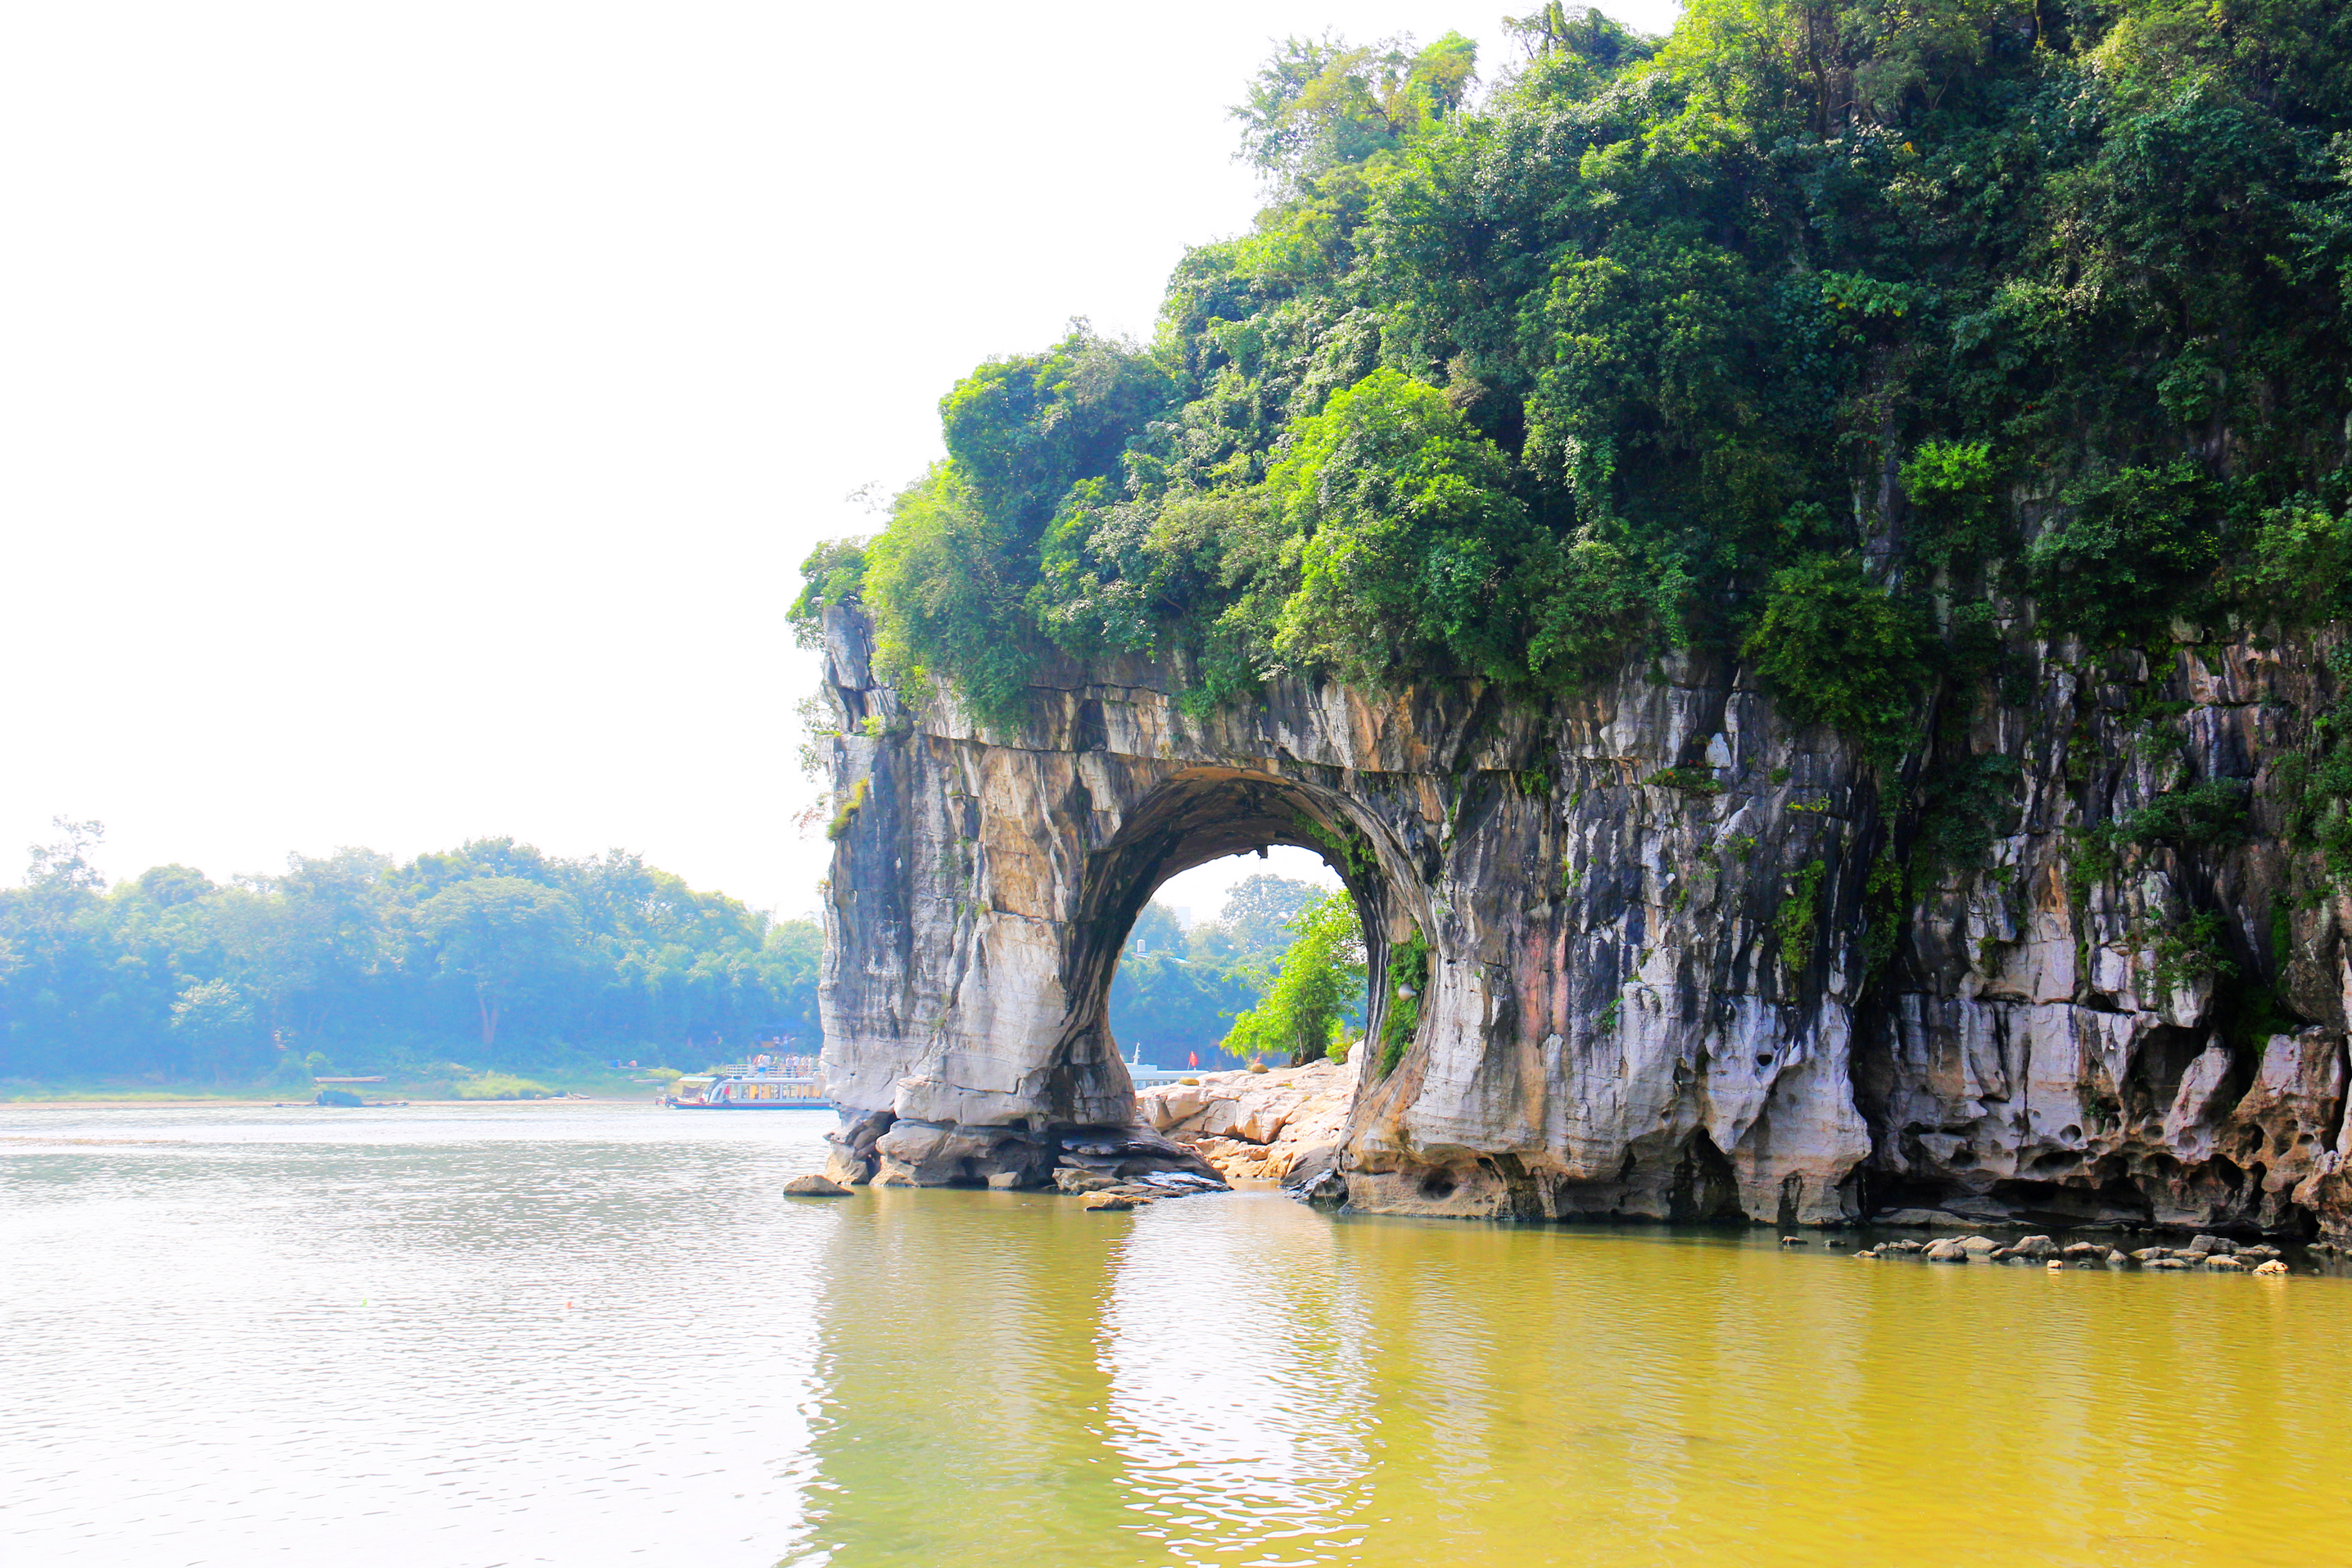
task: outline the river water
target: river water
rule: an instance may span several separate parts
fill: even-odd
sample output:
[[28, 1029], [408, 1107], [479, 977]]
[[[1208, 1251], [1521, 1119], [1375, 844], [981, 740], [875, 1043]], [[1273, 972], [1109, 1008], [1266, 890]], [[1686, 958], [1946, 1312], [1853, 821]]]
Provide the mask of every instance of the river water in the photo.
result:
[[821, 1114], [688, 1115], [640, 1106], [562, 1103], [352, 1110], [0, 1108], [0, 1562], [35, 1564], [684, 1565], [698, 1568], [1357, 1563], [1434, 1568], [1541, 1564], [2313, 1564], [2352, 1552], [2352, 1281], [1879, 1263], [1754, 1237], [1329, 1219], [1267, 1192], [1195, 1198], [1110, 1217], [1044, 1195], [898, 1190], [787, 1202], [779, 1185], [819, 1162]]

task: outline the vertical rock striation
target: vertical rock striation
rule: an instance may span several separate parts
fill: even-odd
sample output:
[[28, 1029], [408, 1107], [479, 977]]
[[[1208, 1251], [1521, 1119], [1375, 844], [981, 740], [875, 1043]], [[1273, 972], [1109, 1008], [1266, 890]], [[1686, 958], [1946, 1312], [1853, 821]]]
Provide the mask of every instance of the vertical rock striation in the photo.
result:
[[[1496, 1218], [1608, 1215], [1812, 1224], [1905, 1207], [2346, 1233], [2352, 1186], [2340, 1173], [2350, 902], [2289, 839], [2281, 776], [2333, 694], [2320, 643], [2212, 643], [2185, 627], [2168, 647], [2096, 658], [2008, 627], [2011, 675], [1972, 713], [1946, 712], [1909, 790], [1886, 790], [1836, 736], [1789, 726], [1737, 665], [1695, 653], [1630, 664], [1576, 701], [1531, 706], [1467, 681], [1433, 679], [1392, 694], [1276, 679], [1255, 706], [1189, 713], [1181, 667], [1139, 657], [1045, 667], [1016, 729], [982, 728], [941, 693], [910, 704], [874, 676], [867, 622], [840, 609], [825, 620], [836, 816], [824, 990], [825, 1080], [844, 1108], [833, 1169], [845, 1179], [1043, 1183], [1072, 1139], [1150, 1141], [1104, 1019], [1109, 977], [1129, 925], [1161, 880], [1202, 861], [1274, 842], [1319, 850], [1358, 898], [1375, 967], [1418, 933], [1431, 956], [1410, 1040], [1362, 1066], [1338, 1160], [1349, 1203], [1368, 1210]], [[1927, 814], [1885, 814], [1885, 794], [1927, 800]], [[1374, 996], [1374, 1039], [1399, 998]]]

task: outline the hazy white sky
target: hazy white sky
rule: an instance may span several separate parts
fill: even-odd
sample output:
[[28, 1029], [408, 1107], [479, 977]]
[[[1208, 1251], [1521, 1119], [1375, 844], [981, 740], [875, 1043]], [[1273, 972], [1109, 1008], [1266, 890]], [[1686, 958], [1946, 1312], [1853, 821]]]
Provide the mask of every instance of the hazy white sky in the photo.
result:
[[[62, 815], [104, 820], [110, 875], [175, 859], [223, 877], [357, 843], [402, 855], [503, 832], [564, 854], [625, 846], [703, 885], [792, 915], [813, 907], [826, 846], [791, 824], [815, 788], [796, 776], [792, 708], [814, 677], [782, 622], [810, 544], [871, 526], [847, 495], [910, 479], [937, 451], [936, 399], [980, 358], [1043, 345], [1073, 316], [1142, 335], [1181, 248], [1244, 227], [1257, 202], [1223, 112], [1275, 37], [1333, 27], [1352, 37], [1470, 32], [1498, 64], [1502, 0], [1202, 0], [1190, 6], [903, 4], [886, 10], [703, 0], [656, 4], [120, 0], [0, 12], [0, 192], [12, 237], [0, 253], [0, 508], [8, 593], [0, 638], [12, 697], [0, 788], [0, 857]], [[1648, 0], [1604, 9], [1661, 31], [1675, 7]]]

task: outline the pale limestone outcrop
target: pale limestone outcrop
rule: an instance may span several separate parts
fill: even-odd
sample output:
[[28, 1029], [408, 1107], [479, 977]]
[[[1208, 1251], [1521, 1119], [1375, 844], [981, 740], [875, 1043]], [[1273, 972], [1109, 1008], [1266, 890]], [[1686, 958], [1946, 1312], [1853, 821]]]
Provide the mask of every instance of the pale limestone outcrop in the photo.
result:
[[[842, 815], [827, 901], [824, 1077], [845, 1111], [833, 1175], [919, 1182], [1049, 1181], [1073, 1137], [1149, 1134], [1104, 1019], [1109, 975], [1130, 921], [1162, 879], [1213, 857], [1277, 841], [1322, 850], [1366, 911], [1375, 965], [1418, 930], [1433, 954], [1418, 1031], [1396, 1061], [1366, 1063], [1336, 1145], [1347, 1201], [1361, 1209], [1506, 1218], [1612, 1215], [1820, 1223], [1889, 1209], [2292, 1228], [2316, 1219], [2352, 1240], [2343, 1101], [2352, 905], [2283, 834], [2271, 777], [2333, 695], [2316, 642], [2179, 643], [2168, 664], [2005, 632], [2012, 677], [1943, 722], [1927, 768], [2012, 758], [1982, 853], [1946, 865], [1916, 853], [1917, 821], [1882, 814], [1880, 789], [1837, 737], [1789, 726], [1739, 668], [1692, 653], [1633, 664], [1576, 702], [1512, 704], [1474, 682], [1433, 678], [1387, 695], [1283, 678], [1256, 705], [1189, 713], [1181, 667], [1133, 657], [1042, 670], [1017, 727], [986, 729], [936, 690], [911, 706], [873, 676], [864, 619], [828, 612], [826, 686], [842, 712], [833, 766]], [[2238, 841], [2126, 846], [2095, 862], [2082, 831], [2189, 783], [2247, 780], [2254, 814]], [[2182, 934], [2208, 915], [2210, 954], [2184, 953]], [[2285, 1027], [2251, 1027], [2260, 989]]]
[[1362, 1053], [1360, 1049], [1346, 1065], [1325, 1061], [1296, 1068], [1205, 1074], [1192, 1082], [1137, 1092], [1139, 1113], [1143, 1121], [1202, 1157], [1230, 1182], [1290, 1182], [1294, 1176], [1318, 1174], [1337, 1164], [1354, 1100]]

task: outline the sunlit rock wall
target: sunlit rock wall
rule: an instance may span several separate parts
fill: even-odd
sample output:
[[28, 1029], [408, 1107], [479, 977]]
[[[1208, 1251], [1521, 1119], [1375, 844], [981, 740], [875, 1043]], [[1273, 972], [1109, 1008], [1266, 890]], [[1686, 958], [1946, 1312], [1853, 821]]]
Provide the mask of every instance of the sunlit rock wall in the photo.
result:
[[[2011, 625], [2005, 696], [1943, 728], [1943, 747], [2016, 758], [2020, 772], [1981, 864], [1935, 869], [1911, 854], [1916, 823], [1882, 815], [1879, 789], [1835, 737], [1787, 725], [1736, 666], [1688, 655], [1632, 664], [1580, 700], [1535, 708], [1451, 679], [1381, 695], [1278, 680], [1258, 705], [1188, 716], [1180, 667], [1135, 658], [1044, 670], [1016, 730], [983, 729], [938, 693], [911, 706], [874, 677], [863, 618], [829, 613], [826, 680], [845, 732], [833, 744], [836, 848], [826, 902], [825, 1076], [845, 1108], [835, 1166], [845, 1176], [923, 1182], [1046, 1180], [1052, 1134], [1134, 1123], [1132, 1092], [1104, 1024], [1104, 994], [1128, 922], [1166, 874], [1255, 842], [1356, 845], [1347, 874], [1381, 951], [1421, 928], [1434, 960], [1417, 1035], [1393, 1071], [1361, 1073], [1339, 1164], [1349, 1204], [1369, 1210], [1485, 1217], [1606, 1215], [1813, 1223], [1900, 1208], [2293, 1228], [2345, 1213], [2352, 1190], [2335, 1173], [2342, 1128], [2347, 904], [2281, 835], [2270, 765], [2301, 744], [2332, 690], [2315, 646], [2204, 643], [2095, 659]], [[2135, 851], [2086, 880], [2075, 828], [2210, 778], [2252, 779], [2256, 804], [2244, 842]], [[2218, 965], [2182, 958], [2178, 933], [2196, 910], [2217, 914]]]

